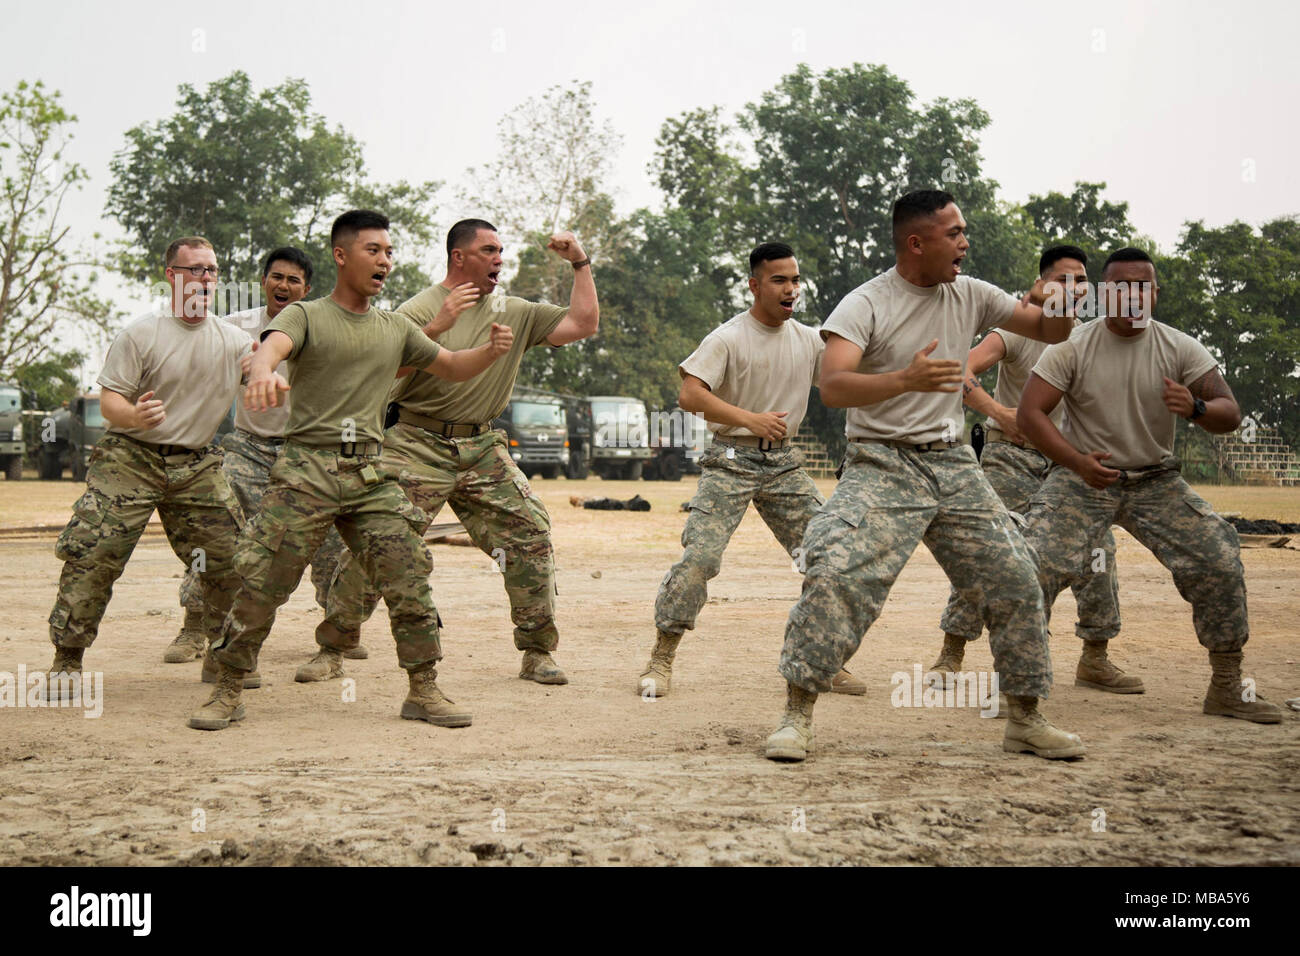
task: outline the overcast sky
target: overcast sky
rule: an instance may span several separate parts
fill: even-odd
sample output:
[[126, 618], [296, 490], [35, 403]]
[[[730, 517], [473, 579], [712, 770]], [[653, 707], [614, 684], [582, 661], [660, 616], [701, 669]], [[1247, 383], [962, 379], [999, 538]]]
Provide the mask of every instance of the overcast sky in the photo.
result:
[[296, 76], [308, 81], [315, 109], [363, 142], [373, 178], [458, 181], [466, 167], [491, 160], [498, 117], [527, 97], [575, 79], [591, 81], [598, 110], [625, 137], [612, 184], [622, 212], [658, 201], [645, 169], [661, 121], [688, 109], [716, 104], [732, 115], [803, 61], [817, 71], [858, 62], [883, 65], [908, 82], [921, 103], [940, 96], [974, 98], [993, 118], [982, 139], [985, 173], [1000, 183], [1000, 197], [1017, 202], [1049, 190], [1069, 191], [1076, 180], [1106, 181], [1108, 198], [1129, 201], [1132, 223], [1168, 250], [1186, 220], [1254, 222], [1300, 212], [1295, 38], [1300, 32], [1300, 7], [1284, 2], [909, 2], [586, 2], [443, 4], [437, 2], [225, 0], [217, 3], [87, 2], [18, 3], [0, 0], [4, 36], [0, 88], [36, 78], [63, 92], [65, 105], [79, 117], [73, 152], [92, 178], [68, 210], [75, 232], [121, 234], [103, 215], [109, 158], [123, 145], [126, 128], [171, 114], [179, 82], [202, 85], [241, 68], [259, 89]]

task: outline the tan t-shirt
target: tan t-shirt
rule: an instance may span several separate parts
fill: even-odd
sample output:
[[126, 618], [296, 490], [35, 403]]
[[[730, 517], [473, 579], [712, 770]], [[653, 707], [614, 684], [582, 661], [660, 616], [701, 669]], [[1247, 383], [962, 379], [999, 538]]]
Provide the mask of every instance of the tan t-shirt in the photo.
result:
[[382, 441], [385, 398], [400, 366], [424, 367], [430, 365], [441, 348], [426, 336], [420, 326], [403, 314], [372, 309], [362, 315], [347, 311], [327, 297], [307, 302], [295, 302], [285, 308], [267, 327], [262, 336], [278, 330], [291, 338], [294, 347], [288, 358], [292, 403], [284, 436], [306, 445], [332, 447], [346, 441]]
[[242, 377], [239, 359], [251, 349], [251, 337], [242, 330], [211, 315], [195, 325], [165, 313], [153, 313], [134, 320], [113, 340], [97, 382], [102, 388], [114, 391], [133, 403], [149, 390], [164, 403], [165, 421], [153, 429], [123, 428], [108, 424], [106, 430], [150, 442], [198, 449], [209, 444], [238, 393]]
[[[396, 382], [388, 398], [419, 414], [448, 422], [471, 424], [486, 423], [500, 415], [509, 401], [521, 363], [527, 350], [544, 343], [568, 312], [566, 308], [498, 294], [483, 298], [460, 314], [453, 326], [437, 338], [438, 343], [447, 349], [462, 350], [477, 347], [489, 341], [492, 323], [509, 326], [515, 332], [511, 351], [496, 360], [487, 370], [465, 382], [452, 382], [417, 371]], [[434, 318], [451, 291], [439, 284], [423, 291], [401, 305], [398, 310], [425, 324]]]
[[[693, 353], [679, 367], [679, 372], [701, 378], [722, 401], [752, 412], [786, 411], [787, 437], [794, 438], [806, 413], [810, 390], [818, 381], [825, 345], [817, 329], [789, 319], [776, 328], [766, 326], [747, 311], [734, 317], [708, 334]], [[719, 436], [753, 436], [752, 430], [709, 421], [708, 428]]]
[[[857, 372], [875, 374], [897, 371], [911, 364], [914, 354], [937, 338], [939, 344], [929, 358], [965, 362], [975, 335], [1010, 319], [1018, 300], [987, 282], [962, 275], [953, 282], [923, 288], [909, 283], [892, 268], [854, 290], [840, 302], [820, 330], [824, 339], [828, 333], [838, 334], [864, 350]], [[961, 441], [964, 419], [960, 390], [953, 392], [909, 392], [875, 404], [847, 409], [846, 434], [850, 440], [889, 440], [920, 444], [936, 441]]]
[[[282, 438], [289, 418], [290, 393], [280, 393], [281, 404], [260, 412], [248, 411], [241, 400], [236, 403], [234, 422], [236, 428], [266, 438]], [[226, 315], [224, 320], [260, 340], [260, 335], [271, 321], [264, 306]], [[282, 362], [276, 369], [277, 373], [288, 379], [288, 362]]]
[[1140, 334], [1128, 338], [1109, 331], [1102, 317], [1078, 326], [1067, 341], [1047, 348], [1033, 369], [1033, 373], [1062, 392], [1067, 415], [1064, 436], [1080, 452], [1106, 451], [1113, 456], [1104, 463], [1115, 469], [1132, 469], [1160, 464], [1172, 459], [1176, 416], [1163, 404], [1164, 376], [1187, 387], [1218, 365], [1203, 345], [1184, 333], [1153, 320]]
[[[1002, 329], [994, 329], [988, 334], [1001, 336], [1005, 347], [1005, 353], [998, 365], [998, 371], [993, 400], [1006, 408], [1017, 408], [1030, 373], [1048, 344]], [[1062, 428], [1065, 411], [1064, 403], [1060, 403], [1049, 417], [1058, 429]], [[1001, 430], [1001, 425], [992, 418], [987, 418], [986, 427]]]

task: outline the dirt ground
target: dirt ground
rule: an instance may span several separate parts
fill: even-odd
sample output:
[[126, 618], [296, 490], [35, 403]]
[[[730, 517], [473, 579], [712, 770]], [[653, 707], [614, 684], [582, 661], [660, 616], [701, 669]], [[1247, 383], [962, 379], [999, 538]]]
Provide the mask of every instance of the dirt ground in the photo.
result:
[[[572, 678], [568, 687], [544, 687], [520, 680], [504, 592], [491, 560], [472, 548], [435, 546], [434, 595], [446, 624], [441, 686], [475, 714], [472, 728], [449, 731], [396, 716], [405, 691], [384, 620], [377, 616], [364, 632], [371, 659], [347, 662], [356, 700], [339, 683], [294, 684], [293, 670], [312, 653], [316, 611], [306, 582], [283, 610], [262, 655], [263, 688], [246, 692], [248, 719], [221, 733], [189, 731], [184, 720], [208, 695], [196, 664], [164, 665], [161, 653], [179, 628], [179, 564], [160, 535], [146, 535], [118, 586], [86, 668], [104, 673], [105, 700], [99, 720], [72, 709], [0, 708], [0, 859], [23, 864], [1034, 864], [1300, 864], [1300, 750], [1295, 712], [1273, 727], [1200, 714], [1209, 665], [1193, 634], [1190, 613], [1163, 568], [1127, 535], [1117, 532], [1124, 626], [1113, 656], [1146, 682], [1146, 695], [1122, 697], [1074, 687], [1073, 599], [1067, 591], [1057, 604], [1052, 648], [1058, 683], [1044, 710], [1057, 725], [1080, 733], [1090, 750], [1081, 762], [1049, 762], [1000, 750], [1003, 723], [968, 709], [891, 707], [891, 674], [934, 661], [947, 582], [927, 551], [919, 549], [850, 667], [870, 685], [867, 697], [824, 696], [816, 706], [817, 753], [803, 765], [779, 765], [761, 758], [762, 743], [780, 716], [785, 692], [776, 664], [786, 618], [801, 580], [752, 509], [737, 533], [697, 629], [682, 642], [671, 697], [647, 703], [634, 690], [653, 639], [652, 606], [658, 582], [677, 556], [690, 478], [679, 483], [538, 481], [554, 522], [562, 641], [556, 656]], [[46, 627], [60, 568], [51, 546], [79, 490], [72, 482], [0, 482], [0, 671], [44, 668], [52, 657]], [[1300, 551], [1251, 549], [1245, 550], [1252, 628], [1245, 671], [1274, 702], [1300, 695], [1296, 624], [1300, 602]], [[1198, 488], [1221, 511], [1300, 521], [1300, 489]], [[648, 497], [650, 513], [581, 511], [567, 504], [574, 492]], [[968, 650], [967, 666], [992, 668], [986, 638]], [[39, 524], [50, 530], [24, 536], [2, 531]]]

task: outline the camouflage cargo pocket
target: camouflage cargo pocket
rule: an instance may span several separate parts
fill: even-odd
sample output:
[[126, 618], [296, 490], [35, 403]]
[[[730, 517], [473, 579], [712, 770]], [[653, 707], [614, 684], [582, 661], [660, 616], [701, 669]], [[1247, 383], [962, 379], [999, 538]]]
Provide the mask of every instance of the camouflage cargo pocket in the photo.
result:
[[1217, 515], [1212, 505], [1199, 496], [1191, 492], [1186, 492], [1183, 497], [1186, 504], [1195, 512], [1202, 517], [1209, 518], [1216, 518]]
[[74, 561], [83, 558], [93, 550], [101, 538], [101, 529], [107, 510], [107, 504], [97, 492], [88, 489], [75, 504], [73, 511], [73, 516], [56, 542], [55, 556], [64, 561]]
[[268, 521], [264, 513], [260, 513], [253, 521], [246, 525], [239, 537], [233, 557], [233, 567], [247, 588], [261, 593], [265, 589], [286, 530], [282, 523]]
[[536, 495], [526, 477], [516, 469], [512, 475], [512, 480], [521, 495], [524, 507], [524, 515], [529, 518], [538, 531], [549, 533], [551, 529], [549, 515], [540, 499]]

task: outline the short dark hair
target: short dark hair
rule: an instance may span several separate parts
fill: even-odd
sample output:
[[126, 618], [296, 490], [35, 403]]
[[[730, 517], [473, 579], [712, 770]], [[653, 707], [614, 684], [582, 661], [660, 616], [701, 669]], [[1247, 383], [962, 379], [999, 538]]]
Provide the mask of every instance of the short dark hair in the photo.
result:
[[274, 262], [279, 261], [287, 262], [297, 267], [303, 272], [305, 284], [310, 286], [313, 275], [313, 266], [307, 254], [299, 248], [290, 246], [284, 246], [272, 250], [265, 259], [261, 277], [265, 280]]
[[932, 215], [955, 201], [955, 197], [949, 192], [940, 190], [916, 190], [903, 195], [894, 204], [892, 217], [893, 237], [895, 247], [901, 246], [906, 237], [908, 229], [918, 220]]
[[1102, 271], [1103, 275], [1112, 263], [1121, 262], [1146, 262], [1151, 264], [1155, 272], [1155, 264], [1149, 254], [1143, 250], [1135, 247], [1123, 247], [1110, 253], [1105, 261]]
[[381, 213], [370, 210], [351, 210], [339, 216], [332, 225], [330, 237], [331, 247], [335, 247], [353, 238], [362, 230], [371, 229], [389, 230], [390, 226], [389, 219]]
[[757, 246], [751, 253], [749, 257], [750, 271], [750, 276], [757, 276], [761, 263], [789, 258], [794, 258], [794, 251], [788, 244], [781, 242], [766, 242]]
[[497, 231], [495, 226], [483, 219], [472, 218], [458, 221], [451, 228], [448, 233], [446, 244], [447, 253], [449, 262], [453, 250], [473, 241], [479, 230]]
[[1087, 260], [1086, 253], [1078, 246], [1066, 244], [1057, 244], [1049, 247], [1043, 251], [1039, 261], [1039, 272], [1040, 276], [1058, 261], [1068, 258], [1077, 260], [1086, 266]]

